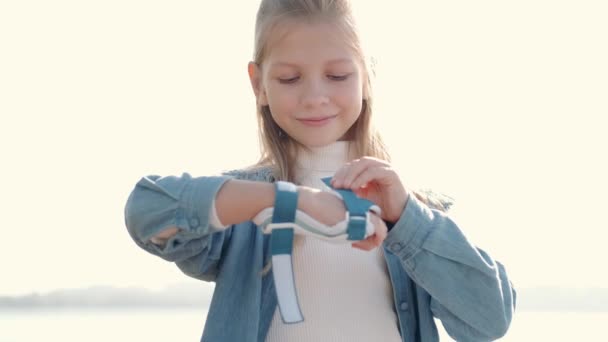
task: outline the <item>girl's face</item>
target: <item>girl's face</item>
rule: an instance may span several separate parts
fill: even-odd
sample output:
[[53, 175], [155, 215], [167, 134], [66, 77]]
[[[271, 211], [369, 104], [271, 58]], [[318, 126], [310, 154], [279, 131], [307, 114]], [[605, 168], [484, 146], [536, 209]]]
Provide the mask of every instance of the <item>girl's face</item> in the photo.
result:
[[347, 43], [347, 38], [336, 26], [326, 23], [311, 23], [292, 21], [286, 31], [275, 30], [268, 44], [268, 54], [260, 67], [250, 62], [249, 73], [259, 105], [268, 105], [275, 121], [288, 135], [303, 145], [310, 147], [323, 146], [344, 138], [346, 132], [354, 124], [362, 110], [364, 76], [364, 70], [353, 50]]

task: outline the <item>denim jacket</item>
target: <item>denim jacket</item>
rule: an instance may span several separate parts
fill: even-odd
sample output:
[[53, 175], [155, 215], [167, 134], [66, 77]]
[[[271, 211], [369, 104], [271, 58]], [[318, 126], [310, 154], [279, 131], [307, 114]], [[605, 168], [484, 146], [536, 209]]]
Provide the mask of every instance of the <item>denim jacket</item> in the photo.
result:
[[[185, 173], [180, 176], [159, 177], [155, 175], [142, 178], [131, 192], [125, 207], [125, 222], [129, 233], [138, 246], [151, 253], [176, 264], [185, 274], [198, 279], [216, 282], [201, 341], [264, 341], [277, 305], [272, 273], [262, 271], [269, 260], [269, 235], [265, 235], [250, 220], [219, 231], [209, 224], [209, 215], [212, 202], [223, 183], [232, 178], [272, 182], [273, 178], [268, 168], [255, 171], [235, 171], [216, 176], [194, 178]], [[504, 335], [509, 327], [515, 307], [516, 294], [503, 266], [484, 251], [470, 243], [458, 226], [442, 211], [430, 208], [411, 195], [400, 218], [392, 227], [382, 245], [394, 293], [394, 305], [398, 318], [398, 328], [404, 342], [439, 341], [434, 316], [441, 321], [447, 333], [457, 341], [491, 341]], [[161, 247], [150, 242], [150, 238], [169, 226], [176, 226], [182, 230]]]

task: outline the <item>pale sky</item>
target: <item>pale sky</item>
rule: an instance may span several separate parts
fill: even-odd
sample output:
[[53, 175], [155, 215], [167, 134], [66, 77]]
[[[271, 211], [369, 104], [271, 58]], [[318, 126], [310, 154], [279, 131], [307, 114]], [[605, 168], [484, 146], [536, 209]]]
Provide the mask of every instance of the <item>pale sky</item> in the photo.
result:
[[[198, 177], [254, 163], [258, 152], [253, 98], [245, 68], [252, 53], [253, 24], [258, 1], [172, 2], [127, 0], [96, 2], [37, 0], [0, 3], [0, 103], [1, 213], [4, 237], [0, 253], [0, 296], [97, 285], [139, 286], [153, 289], [191, 280], [172, 265], [139, 249], [127, 234], [122, 213], [126, 198], [138, 179], [147, 174], [167, 175], [188, 172]], [[503, 263], [516, 287], [545, 286], [608, 287], [606, 240], [608, 233], [606, 202], [608, 190], [606, 158], [608, 99], [608, 10], [604, 1], [443, 1], [427, 2], [361, 1], [371, 48], [378, 61], [375, 115], [406, 186], [431, 188], [456, 198], [453, 215], [471, 241]]]

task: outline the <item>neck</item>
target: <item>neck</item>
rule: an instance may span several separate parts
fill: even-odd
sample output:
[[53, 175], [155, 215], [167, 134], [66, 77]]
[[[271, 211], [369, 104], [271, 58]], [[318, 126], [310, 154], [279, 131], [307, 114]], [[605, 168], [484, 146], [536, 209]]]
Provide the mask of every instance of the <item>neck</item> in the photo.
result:
[[352, 159], [353, 153], [351, 143], [350, 141], [336, 141], [335, 143], [320, 147], [313, 147], [308, 150], [302, 149], [298, 150], [296, 165], [296, 172], [309, 171], [313, 171], [333, 173], [336, 171], [346, 163]]

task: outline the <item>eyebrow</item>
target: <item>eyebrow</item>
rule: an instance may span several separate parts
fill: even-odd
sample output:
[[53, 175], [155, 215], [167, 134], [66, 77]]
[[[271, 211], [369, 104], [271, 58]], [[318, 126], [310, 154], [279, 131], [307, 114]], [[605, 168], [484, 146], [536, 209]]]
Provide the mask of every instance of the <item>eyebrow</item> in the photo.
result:
[[[347, 58], [337, 58], [339, 59], [334, 59], [327, 62], [326, 64], [345, 64], [343, 63], [350, 64], [354, 64], [354, 60]], [[283, 62], [279, 61], [272, 64], [271, 63], [271, 67], [278, 67], [282, 66], [293, 67], [298, 67], [298, 65], [293, 63]]]

